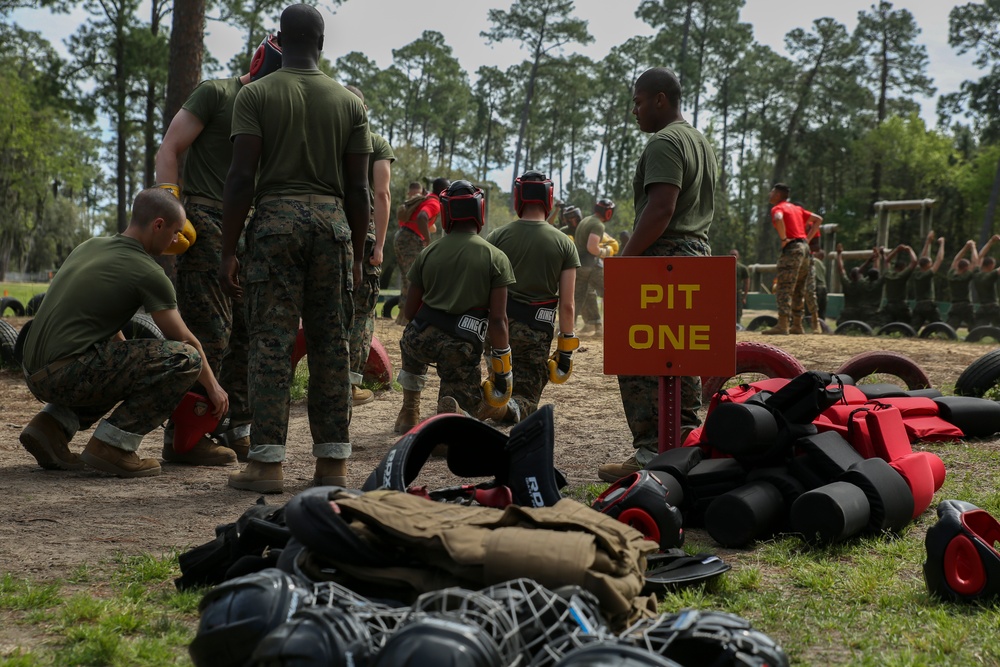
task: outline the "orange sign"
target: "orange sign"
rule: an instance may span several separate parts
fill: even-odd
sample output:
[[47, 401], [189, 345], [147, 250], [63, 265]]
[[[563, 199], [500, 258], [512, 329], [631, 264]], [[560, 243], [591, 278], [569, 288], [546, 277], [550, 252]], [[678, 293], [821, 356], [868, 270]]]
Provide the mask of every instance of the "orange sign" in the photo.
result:
[[605, 259], [604, 332], [604, 374], [658, 376], [716, 376], [731, 377], [736, 372], [736, 257], [673, 257], [626, 257]]

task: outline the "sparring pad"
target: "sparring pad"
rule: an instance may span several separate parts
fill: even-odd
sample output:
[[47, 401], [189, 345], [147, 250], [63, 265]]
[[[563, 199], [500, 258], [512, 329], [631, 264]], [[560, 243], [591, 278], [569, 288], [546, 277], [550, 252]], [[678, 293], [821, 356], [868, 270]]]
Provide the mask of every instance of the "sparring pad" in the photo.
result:
[[661, 471], [667, 473], [679, 481], [685, 480], [690, 470], [703, 460], [703, 453], [701, 449], [696, 447], [682, 447], [668, 450], [656, 455], [646, 466], [646, 470]]
[[856, 451], [847, 440], [832, 430], [801, 438], [796, 441], [796, 446], [808, 455], [813, 468], [821, 473], [828, 481], [832, 481], [844, 473], [853, 465], [865, 459]]
[[937, 416], [939, 413], [939, 406], [934, 400], [924, 397], [918, 397], [906, 396], [904, 397], [892, 397], [880, 398], [876, 401], [872, 401], [871, 405], [891, 406], [898, 408], [904, 420], [914, 417], [931, 416]]
[[834, 374], [818, 371], [807, 371], [793, 379], [766, 400], [765, 404], [768, 409], [780, 415], [787, 424], [808, 424], [826, 409], [841, 400], [844, 394], [842, 382]]
[[771, 483], [781, 493], [786, 505], [786, 510], [801, 495], [806, 491], [805, 486], [791, 473], [787, 467], [772, 467], [770, 468], [759, 468], [750, 471], [747, 476], [747, 482], [764, 481]]
[[[706, 488], [716, 485], [730, 485], [729, 489], [739, 487], [745, 481], [746, 472], [743, 466], [736, 459], [726, 458], [718, 459], [704, 459], [688, 471], [685, 478], [688, 486], [692, 488]], [[685, 483], [684, 478], [678, 481]]]
[[173, 449], [175, 453], [182, 454], [190, 451], [200, 440], [205, 435], [213, 432], [219, 424], [219, 418], [213, 415], [212, 403], [204, 396], [198, 393], [189, 391], [184, 396], [171, 415], [174, 428], [173, 441]]
[[843, 387], [843, 403], [849, 405], [866, 403], [869, 399], [862, 390], [852, 384], [845, 383]]
[[674, 548], [647, 557], [647, 569], [645, 573], [645, 583], [642, 593], [646, 595], [664, 592], [674, 587], [701, 583], [730, 570], [731, 566], [714, 554], [704, 553], [689, 555], [681, 549]]
[[940, 408], [940, 417], [960, 428], [967, 437], [988, 437], [1000, 431], [1000, 403], [988, 399], [960, 396], [950, 396], [934, 399]]
[[1000, 555], [995, 547], [1000, 539], [1000, 524], [992, 515], [970, 503], [956, 500], [944, 500], [937, 506], [938, 522], [928, 529], [925, 540], [927, 558], [923, 565], [925, 582], [931, 593], [945, 599], [967, 602], [992, 599], [1000, 594]]
[[898, 385], [887, 383], [874, 383], [858, 385], [858, 387], [865, 395], [870, 400], [874, 399], [908, 397], [909, 395], [906, 389]]
[[827, 483], [819, 472], [815, 470], [808, 455], [803, 454], [792, 458], [788, 461], [788, 470], [792, 477], [799, 481], [806, 490], [815, 489], [825, 485]]
[[876, 456], [888, 462], [912, 454], [912, 448], [899, 409], [891, 406], [883, 407], [879, 405], [865, 415], [865, 420], [870, 436], [871, 444]]
[[769, 537], [779, 530], [785, 519], [787, 512], [787, 507], [780, 491], [769, 482], [759, 480], [748, 484], [715, 498], [705, 511], [704, 522], [706, 530], [715, 541], [724, 547], [735, 548], [744, 547], [757, 539]]
[[906, 392], [909, 397], [924, 397], [934, 399], [943, 396], [942, 392], [938, 389], [932, 388], [926, 388], [922, 389], [917, 389], [909, 390]]
[[934, 472], [930, 461], [925, 457], [923, 452], [916, 452], [889, 462], [890, 466], [898, 472], [905, 480], [914, 498], [914, 510], [911, 518], [915, 519], [923, 513], [931, 504], [935, 490]]
[[478, 420], [455, 414], [440, 414], [426, 420], [412, 429], [391, 447], [381, 461], [362, 486], [363, 492], [383, 488], [405, 492], [430, 457], [433, 450], [439, 444], [448, 445], [447, 462], [450, 472], [461, 477], [497, 477], [500, 483], [506, 484], [507, 458], [504, 450], [509, 438], [502, 432]]
[[341, 515], [336, 503], [330, 500], [333, 491], [341, 491], [340, 487], [313, 487], [294, 496], [285, 506], [285, 521], [291, 533], [304, 547], [321, 555], [330, 557], [352, 565], [389, 567], [394, 561], [388, 555], [373, 547], [352, 531], [347, 522]]
[[[560, 489], [567, 484], [565, 478], [554, 468], [554, 411], [552, 405], [548, 403], [511, 428], [509, 440], [504, 446], [507, 467], [505, 473], [495, 473], [510, 487], [515, 505], [534, 507], [552, 507], [562, 498]], [[478, 456], [473, 447], [457, 451], [454, 467], [452, 463], [452, 448], [449, 448], [449, 467], [458, 474], [457, 469], [473, 469], [458, 458], [458, 454]]]
[[793, 531], [800, 533], [806, 541], [816, 541], [822, 543], [833, 543], [848, 539], [860, 533], [868, 526], [870, 517], [870, 505], [865, 493], [858, 487], [848, 482], [838, 481], [807, 492], [798, 498], [791, 507], [790, 524]]
[[706, 444], [724, 453], [739, 457], [761, 457], [767, 455], [774, 445], [778, 431], [777, 421], [769, 408], [749, 402], [745, 403], [721, 403], [706, 419], [702, 440]]
[[879, 533], [885, 531], [898, 532], [912, 520], [914, 501], [912, 493], [902, 476], [881, 458], [870, 458], [857, 463], [841, 476], [840, 481], [850, 482], [862, 489], [868, 499], [870, 507], [870, 516], [868, 526], [870, 532]]
[[921, 416], [904, 418], [904, 426], [911, 442], [923, 441], [928, 442], [944, 442], [964, 438], [965, 434], [960, 428], [938, 416]]

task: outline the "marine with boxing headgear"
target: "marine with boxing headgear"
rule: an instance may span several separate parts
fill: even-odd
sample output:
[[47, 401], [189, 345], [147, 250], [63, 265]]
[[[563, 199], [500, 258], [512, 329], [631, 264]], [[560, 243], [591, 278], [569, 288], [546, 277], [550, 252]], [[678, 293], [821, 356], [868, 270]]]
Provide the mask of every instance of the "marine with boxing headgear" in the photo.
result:
[[[510, 347], [514, 358], [518, 359], [518, 377], [511, 400], [504, 408], [488, 408], [488, 417], [516, 423], [536, 410], [543, 390], [549, 380], [558, 384], [565, 382], [572, 372], [572, 353], [580, 344], [573, 331], [575, 318], [574, 299], [576, 275], [580, 262], [575, 245], [568, 237], [545, 221], [552, 207], [553, 182], [539, 172], [529, 171], [515, 180], [513, 197], [518, 219], [490, 233], [486, 240], [503, 251], [512, 264], [516, 283], [508, 288], [507, 311]], [[548, 357], [557, 320], [560, 333], [556, 352]]]
[[[251, 417], [247, 383], [247, 353], [248, 339], [242, 303], [225, 296], [216, 278], [222, 250], [222, 202], [224, 182], [232, 160], [231, 126], [235, 97], [242, 87], [281, 68], [281, 50], [274, 35], [266, 35], [254, 54], [248, 73], [238, 77], [202, 81], [171, 121], [156, 156], [155, 177], [159, 185], [183, 200], [191, 228], [178, 241], [190, 241], [182, 254], [178, 253], [176, 284], [178, 309], [191, 331], [202, 343], [209, 363], [219, 370], [219, 380], [231, 397], [228, 429], [218, 435], [227, 448], [218, 446], [208, 437], [203, 437], [189, 452], [174, 452], [172, 423], [168, 423], [164, 434], [163, 459], [169, 462], [203, 465], [222, 465], [245, 459], [249, 450]], [[180, 179], [179, 162], [185, 153], [183, 175]]]
[[[464, 412], [481, 419], [494, 409], [505, 408], [512, 394], [513, 381], [506, 309], [508, 286], [516, 282], [510, 261], [504, 253], [477, 235], [484, 225], [485, 203], [483, 191], [467, 181], [458, 180], [441, 193], [441, 217], [445, 237], [423, 250], [408, 271], [409, 287], [404, 315], [409, 321], [400, 341], [402, 368], [397, 378], [403, 389], [403, 403], [394, 426], [396, 433], [404, 433], [420, 422], [420, 398], [427, 379], [427, 367], [435, 363], [440, 380], [438, 412]], [[491, 369], [489, 378], [481, 385], [480, 360], [488, 328]]]
[[577, 272], [575, 301], [577, 310], [583, 318], [584, 327], [580, 335], [603, 335], [603, 326], [600, 310], [597, 303], [597, 295], [603, 299], [604, 291], [603, 259], [614, 255], [618, 247], [617, 241], [606, 234], [605, 225], [614, 215], [615, 204], [611, 199], [603, 198], [595, 202], [593, 215], [586, 217], [577, 225], [574, 238], [581, 265]]

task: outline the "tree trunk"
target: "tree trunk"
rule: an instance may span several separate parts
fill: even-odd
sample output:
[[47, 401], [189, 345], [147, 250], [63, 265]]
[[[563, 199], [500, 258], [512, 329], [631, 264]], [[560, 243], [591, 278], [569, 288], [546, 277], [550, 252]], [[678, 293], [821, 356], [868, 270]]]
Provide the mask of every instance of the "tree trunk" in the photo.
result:
[[992, 235], [993, 231], [993, 223], [998, 201], [1000, 198], [1000, 161], [998, 161], [997, 168], [992, 187], [980, 234], [980, 239], [979, 244], [981, 248], [989, 239]]
[[685, 15], [681, 45], [676, 74], [683, 91], [684, 79], [683, 74], [685, 70], [686, 61], [692, 16], [694, 0], [688, 0]]
[[709, 29], [709, 11], [711, 4], [707, 2], [703, 5], [704, 11], [701, 35], [699, 42], [698, 61], [698, 68], [695, 86], [694, 99], [693, 126], [698, 127], [698, 120], [700, 104], [700, 97], [702, 86], [703, 71], [707, 37], [707, 33]]
[[[883, 32], [881, 65], [877, 123], [876, 127], [880, 127], [886, 117], [887, 95], [889, 73], [888, 36]], [[874, 212], [874, 203], [879, 200], [883, 167], [880, 155], [876, 154], [872, 178], [872, 195], [870, 211]]]
[[205, 0], [174, 0], [171, 32], [166, 106], [163, 117], [164, 131], [174, 116], [197, 85], [201, 77], [204, 47]]
[[540, 49], [536, 47], [535, 55], [530, 74], [524, 102], [522, 108], [518, 138], [515, 151], [513, 175], [511, 185], [511, 189], [513, 192], [514, 180], [520, 175], [521, 155], [527, 129], [528, 118], [532, 101], [541, 54]]
[[[156, 113], [157, 99], [157, 87], [151, 76], [147, 82], [145, 106], [144, 139], [144, 187], [150, 187], [154, 184], [155, 156], [157, 145], [154, 126]], [[154, 0], [151, 5], [151, 13], [150, 32], [155, 37], [159, 34], [160, 20], [160, 4], [159, 0]]]
[[794, 137], [806, 108], [811, 94], [811, 88], [824, 59], [825, 45], [820, 52], [814, 65], [803, 82], [798, 101], [790, 119], [786, 132], [782, 139], [776, 159], [772, 178], [773, 182], [780, 182], [784, 180], [784, 174], [787, 167], [791, 150], [794, 144]]
[[115, 114], [116, 150], [116, 219], [118, 231], [123, 232], [127, 226], [126, 183], [128, 167], [126, 135], [128, 131], [127, 112], [127, 91], [125, 71], [125, 56], [124, 31], [122, 23], [124, 17], [118, 16], [114, 53], [115, 63]]
[[491, 113], [487, 126], [481, 173], [481, 179], [485, 181], [489, 168], [489, 157], [491, 145], [493, 121]]
[[563, 194], [568, 198], [574, 190], [574, 184], [576, 144], [577, 125], [574, 122], [571, 126], [570, 157], [570, 167], [569, 186], [568, 191]]

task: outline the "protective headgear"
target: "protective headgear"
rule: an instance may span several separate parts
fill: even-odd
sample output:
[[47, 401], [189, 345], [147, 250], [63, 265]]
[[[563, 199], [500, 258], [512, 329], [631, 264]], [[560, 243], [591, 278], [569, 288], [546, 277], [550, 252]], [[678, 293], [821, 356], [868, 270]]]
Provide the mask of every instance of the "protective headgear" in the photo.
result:
[[582, 211], [578, 207], [572, 206], [568, 206], [563, 209], [562, 213], [564, 221], [565, 219], [568, 223], [568, 219], [572, 218], [579, 222], [582, 220]]
[[256, 50], [252, 57], [249, 72], [251, 81], [255, 81], [281, 68], [282, 64], [282, 51], [276, 36], [270, 34], [265, 36], [261, 43]]
[[297, 613], [292, 619], [273, 630], [260, 641], [250, 660], [250, 665], [281, 665], [287, 667], [347, 667], [366, 663], [370, 655], [368, 631], [354, 615], [337, 608], [307, 608]]
[[925, 582], [930, 592], [945, 599], [959, 601], [990, 600], [1000, 594], [1000, 555], [994, 546], [1000, 538], [1000, 523], [989, 513], [972, 504], [956, 500], [944, 500], [937, 506], [938, 522], [928, 529], [925, 540], [927, 558], [923, 566]]
[[738, 616], [722, 612], [705, 612], [689, 609], [673, 614], [663, 614], [657, 618], [641, 620], [622, 634], [622, 639], [634, 645], [665, 657], [684, 666], [705, 665], [739, 665], [749, 667], [788, 667], [789, 661], [784, 651], [771, 637], [754, 629], [748, 621]]
[[552, 210], [553, 202], [553, 183], [540, 172], [529, 171], [515, 179], [513, 191], [515, 212], [521, 217], [524, 206], [528, 204], [535, 204], [543, 206], [546, 218]]
[[613, 484], [594, 501], [592, 508], [633, 527], [644, 535], [646, 539], [657, 543], [662, 550], [682, 546], [684, 539], [681, 512], [668, 502], [669, 490], [658, 477], [646, 470], [641, 470], [620, 479]]
[[171, 415], [174, 427], [173, 451], [180, 454], [190, 451], [205, 434], [212, 433], [217, 427], [220, 418], [213, 416], [211, 402], [204, 396], [195, 392], [187, 392]]
[[514, 621], [506, 611], [503, 604], [482, 593], [458, 587], [452, 587], [421, 594], [411, 606], [411, 618], [432, 617], [456, 621], [480, 628], [492, 639], [502, 659], [504, 665], [516, 664], [523, 651], [522, 635], [518, 632]]
[[605, 222], [609, 221], [612, 217], [614, 212], [615, 206], [614, 202], [610, 199], [606, 198], [601, 198], [595, 203], [594, 212]]
[[371, 667], [424, 667], [428, 665], [447, 665], [451, 667], [500, 667], [504, 664], [496, 645], [483, 629], [460, 621], [433, 617], [423, 617], [408, 623], [392, 635], [371, 663]]
[[227, 581], [206, 593], [199, 606], [201, 616], [197, 635], [188, 648], [193, 662], [198, 667], [241, 667], [246, 664], [260, 640], [269, 632], [283, 623], [302, 607], [312, 603], [311, 593], [295, 578], [275, 568], [269, 568], [259, 572]]
[[598, 643], [585, 646], [574, 650], [557, 663], [554, 667], [604, 667], [608, 665], [614, 665], [618, 667], [684, 667], [677, 662], [643, 650], [623, 644], [605, 643]]
[[452, 183], [444, 192], [440, 193], [442, 226], [445, 232], [449, 234], [456, 222], [469, 221], [476, 222], [477, 232], [482, 230], [485, 222], [485, 197], [483, 191], [464, 180], [459, 180]]

